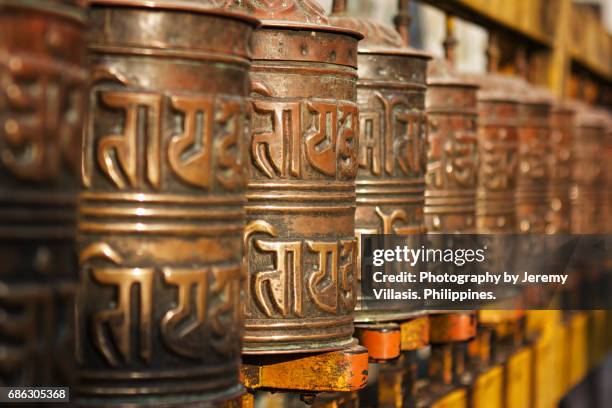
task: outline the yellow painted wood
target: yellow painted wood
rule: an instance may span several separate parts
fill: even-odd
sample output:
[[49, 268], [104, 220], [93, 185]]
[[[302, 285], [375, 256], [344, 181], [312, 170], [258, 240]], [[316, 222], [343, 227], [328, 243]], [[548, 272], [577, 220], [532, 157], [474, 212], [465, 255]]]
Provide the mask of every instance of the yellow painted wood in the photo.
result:
[[484, 373], [479, 375], [475, 381], [473, 388], [472, 401], [471, 408], [503, 408], [503, 366], [495, 366], [488, 370]]
[[505, 403], [505, 408], [523, 408], [531, 406], [532, 384], [532, 369], [533, 355], [531, 347], [524, 347], [515, 353], [508, 359], [505, 369], [506, 382]]
[[556, 20], [552, 52], [550, 54], [549, 61], [547, 68], [547, 79], [546, 84], [551, 90], [555, 96], [562, 99], [567, 96], [567, 82], [569, 79], [569, 71], [570, 67], [569, 52], [570, 32], [568, 28], [571, 22], [571, 0], [558, 0], [558, 10]]
[[556, 397], [555, 393], [556, 387], [556, 379], [554, 369], [555, 360], [553, 335], [547, 331], [542, 333], [538, 339], [534, 344], [533, 348], [534, 352], [534, 381], [533, 394], [534, 408], [552, 408], [556, 406]]
[[432, 404], [430, 408], [467, 408], [467, 394], [465, 389], [461, 388], [451, 392]]

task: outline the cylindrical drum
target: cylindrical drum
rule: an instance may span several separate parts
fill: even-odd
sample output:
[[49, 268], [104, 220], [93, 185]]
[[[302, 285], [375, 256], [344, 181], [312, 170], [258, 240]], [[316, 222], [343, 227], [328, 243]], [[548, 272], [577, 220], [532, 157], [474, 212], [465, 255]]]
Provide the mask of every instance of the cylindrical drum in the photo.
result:
[[[466, 77], [477, 82], [480, 87], [478, 91], [478, 168], [476, 202], [476, 233], [485, 235], [479, 237], [481, 246], [487, 246], [487, 257], [481, 266], [483, 271], [502, 271], [513, 263], [512, 238], [507, 236], [516, 232], [515, 203], [516, 170], [517, 166], [519, 109], [519, 95], [512, 91], [518, 79], [497, 74], [471, 75]], [[506, 310], [480, 310], [479, 315], [479, 325], [495, 325], [507, 320], [516, 318], [516, 314]], [[518, 293], [512, 289], [502, 292], [498, 289], [496, 304], [505, 309], [518, 301]]]
[[476, 232], [484, 234], [511, 234], [515, 232], [515, 192], [518, 143], [519, 105], [518, 95], [512, 91], [512, 79], [499, 75], [491, 74], [483, 77], [471, 77], [478, 80], [480, 87], [478, 94], [478, 153], [479, 159], [476, 200]]
[[575, 104], [576, 109], [575, 120], [575, 134], [573, 146], [573, 159], [572, 176], [573, 184], [571, 190], [572, 207], [571, 211], [572, 233], [577, 234], [596, 234], [602, 232], [603, 226], [602, 212], [604, 176], [604, 146], [606, 127], [605, 117], [591, 108], [581, 104]]
[[[435, 60], [430, 65], [428, 74], [426, 103], [429, 127], [425, 200], [425, 219], [427, 228], [430, 233], [429, 242], [436, 242], [438, 247], [455, 246], [455, 241], [440, 240], [436, 234], [475, 234], [475, 217], [478, 145], [477, 144], [477, 97], [478, 85], [468, 80], [457, 77], [443, 61]], [[465, 312], [437, 314], [431, 317], [430, 342], [441, 343], [467, 340], [475, 335], [476, 321], [474, 312]], [[428, 266], [433, 273], [446, 273], [451, 265], [440, 262]], [[430, 300], [427, 304], [434, 304], [436, 300]]]
[[429, 231], [441, 233], [475, 233], [475, 213], [477, 169], [477, 93], [478, 87], [475, 83], [456, 77], [439, 60], [431, 64], [426, 101], [429, 126], [425, 202], [425, 221]]
[[[572, 106], [575, 110], [575, 134], [573, 148], [573, 157], [571, 199], [571, 228], [573, 234], [597, 234], [608, 233], [605, 229], [604, 198], [604, 191], [606, 178], [605, 147], [605, 142], [607, 127], [606, 116], [594, 108], [576, 101]], [[576, 289], [575, 297], [569, 301], [577, 301], [582, 306], [592, 308], [596, 305], [601, 305], [609, 297], [607, 277], [608, 273], [602, 273], [604, 260], [601, 251], [582, 251], [581, 256], [575, 257], [571, 265], [574, 269], [570, 277], [571, 287]]]
[[523, 94], [521, 98], [520, 110], [521, 120], [518, 132], [518, 162], [516, 188], [516, 212], [518, 232], [536, 234], [545, 232], [548, 207], [549, 162], [551, 143], [551, 114], [552, 98], [543, 90], [524, 84]]
[[246, 177], [243, 170], [249, 93], [249, 40], [256, 20], [221, 9], [211, 0], [168, 2], [98, 0], [91, 2], [89, 56], [92, 72], [89, 111], [83, 145], [82, 178], [78, 223], [81, 282], [77, 305], [77, 331], [78, 389], [83, 405], [157, 404], [186, 406], [231, 398], [243, 391], [238, 379], [242, 326], [240, 291]]
[[0, 0], [0, 317], [0, 384], [7, 386], [58, 385], [71, 385], [74, 373], [73, 342], [73, 305], [78, 271], [74, 255], [79, 158], [87, 72], [85, 68], [85, 16], [82, 1]]
[[[426, 77], [428, 54], [403, 46], [398, 33], [393, 29], [372, 21], [345, 17], [335, 17], [332, 23], [364, 33], [365, 39], [359, 43], [357, 96], [360, 111], [359, 166], [356, 184], [357, 204], [355, 220], [356, 235], [359, 244], [361, 234], [389, 234], [412, 235], [418, 241], [425, 231], [423, 211], [425, 182], [427, 135], [425, 111]], [[358, 298], [356, 321], [382, 321], [409, 318], [423, 312], [417, 301], [406, 302], [401, 300], [392, 305], [386, 300], [385, 310], [377, 310], [361, 297]], [[411, 283], [393, 285], [396, 290], [409, 290]], [[414, 247], [419, 247], [416, 242], [412, 242]]]
[[571, 232], [571, 213], [570, 192], [572, 180], [571, 173], [573, 137], [574, 133], [574, 112], [567, 104], [557, 103], [552, 107], [551, 120], [551, 145], [550, 176], [548, 194], [549, 207], [546, 222], [546, 234], [566, 234]]
[[253, 36], [252, 97], [252, 135], [249, 141], [247, 208], [247, 226], [244, 237], [247, 281], [245, 302], [246, 318], [243, 354], [284, 353], [338, 349], [352, 343], [356, 282], [355, 264], [357, 256], [354, 233], [355, 193], [359, 117], [356, 102], [356, 84], [357, 42], [362, 36], [350, 30], [330, 26], [322, 8], [310, 0], [293, 0], [281, 2], [243, 0], [230, 2], [230, 9], [247, 10], [264, 22]]
[[[482, 265], [482, 270], [495, 271], [502, 271], [512, 265], [513, 255], [510, 234], [516, 233], [515, 200], [516, 174], [518, 147], [519, 97], [514, 90], [517, 82], [516, 78], [495, 74], [488, 74], [483, 76], [467, 75], [466, 78], [476, 81], [480, 87], [478, 91], [478, 170], [476, 194], [476, 233], [485, 235], [480, 237], [480, 244], [487, 247], [487, 256]], [[485, 326], [496, 325], [503, 322], [516, 320], [522, 315], [512, 310], [480, 310], [478, 314], [478, 323]], [[497, 303], [501, 309], [506, 309], [518, 303], [520, 293], [515, 290], [507, 290], [503, 292], [497, 290]]]

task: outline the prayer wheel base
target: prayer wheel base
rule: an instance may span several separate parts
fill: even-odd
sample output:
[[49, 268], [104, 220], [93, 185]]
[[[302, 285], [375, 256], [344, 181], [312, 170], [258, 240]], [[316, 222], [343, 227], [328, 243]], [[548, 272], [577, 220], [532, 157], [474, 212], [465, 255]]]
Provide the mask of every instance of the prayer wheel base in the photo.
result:
[[351, 347], [342, 350], [325, 353], [292, 355], [276, 355], [252, 357], [243, 355], [243, 364], [241, 368], [241, 381], [250, 390], [269, 389], [302, 393], [335, 392], [349, 392], [358, 390], [364, 387], [367, 381], [368, 359], [367, 349], [354, 343]]
[[401, 334], [400, 326], [395, 323], [381, 323], [377, 324], [364, 324], [356, 325], [356, 335], [361, 345], [367, 348], [370, 360], [374, 362], [381, 362], [395, 359], [400, 356]]

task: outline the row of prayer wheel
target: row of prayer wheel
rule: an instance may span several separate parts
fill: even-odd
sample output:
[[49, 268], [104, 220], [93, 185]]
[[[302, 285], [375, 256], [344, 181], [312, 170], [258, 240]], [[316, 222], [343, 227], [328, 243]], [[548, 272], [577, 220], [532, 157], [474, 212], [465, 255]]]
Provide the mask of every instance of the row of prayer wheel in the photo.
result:
[[[470, 77], [454, 73], [446, 64], [408, 46], [406, 38], [390, 27], [347, 16], [341, 1], [330, 18], [314, 0], [195, 0], [173, 1], [115, 0], [0, 0], [0, 254], [0, 383], [10, 385], [72, 385], [82, 405], [155, 404], [185, 406], [231, 400], [245, 392], [239, 380], [241, 356], [333, 351], [353, 345], [354, 324], [409, 319], [427, 314], [426, 305], [401, 303], [395, 312], [362, 308], [359, 295], [359, 234], [486, 233], [595, 233], [611, 231], [611, 127], [609, 115], [578, 103], [562, 104], [521, 80], [492, 74]], [[432, 315], [431, 341], [445, 353], [449, 345], [475, 336], [476, 315], [471, 312]], [[436, 319], [466, 322], [468, 329], [454, 333], [436, 329]], [[399, 33], [407, 34], [406, 20], [398, 17]]]

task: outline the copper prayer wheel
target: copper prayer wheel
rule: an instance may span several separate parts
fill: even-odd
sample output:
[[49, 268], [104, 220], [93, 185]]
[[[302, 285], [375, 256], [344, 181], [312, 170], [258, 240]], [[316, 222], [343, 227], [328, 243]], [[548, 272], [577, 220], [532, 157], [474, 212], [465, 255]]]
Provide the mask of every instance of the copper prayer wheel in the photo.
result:
[[72, 385], [74, 372], [73, 355], [73, 306], [78, 274], [74, 254], [79, 159], [83, 106], [87, 76], [85, 68], [85, 14], [81, 1], [41, 1], [0, 0], [0, 186], [0, 316], [0, 384], [7, 386], [27, 386]]
[[[426, 133], [425, 98], [427, 61], [431, 58], [426, 53], [404, 46], [401, 37], [393, 28], [368, 20], [352, 18], [340, 15], [331, 20], [334, 24], [361, 32], [366, 38], [359, 43], [357, 95], [360, 112], [359, 157], [359, 168], [356, 181], [357, 205], [355, 220], [356, 235], [359, 243], [361, 234], [385, 234], [414, 235], [416, 240], [426, 231], [423, 213], [427, 146]], [[379, 310], [362, 304], [362, 299], [358, 299], [356, 321], [385, 321], [409, 318], [423, 313], [417, 302], [410, 302], [409, 308], [404, 301], [398, 301], [392, 310]], [[411, 284], [405, 284], [404, 290], [408, 290]], [[395, 288], [401, 290], [401, 285], [395, 284]]]
[[516, 208], [517, 226], [520, 233], [538, 234], [546, 232], [546, 222], [548, 210], [548, 186], [550, 175], [549, 162], [551, 146], [551, 117], [552, 99], [547, 92], [539, 88], [533, 87], [525, 83], [523, 87], [520, 108], [521, 121], [518, 132], [518, 160], [516, 190]]
[[357, 43], [361, 35], [351, 30], [331, 26], [321, 7], [312, 0], [295, 0], [280, 2], [248, 0], [229, 2], [228, 8], [246, 11], [262, 20], [262, 26], [253, 35], [252, 97], [252, 135], [248, 145], [247, 225], [244, 237], [247, 282], [245, 303], [246, 317], [243, 354], [289, 353], [340, 349], [352, 343], [356, 282], [355, 266], [357, 254], [354, 232], [355, 190], [359, 117], [356, 103]]
[[131, 406], [138, 405], [197, 406], [233, 398], [242, 392], [239, 375], [242, 322], [240, 293], [246, 176], [243, 170], [248, 107], [250, 53], [248, 44], [256, 19], [219, 8], [216, 1], [159, 2], [122, 0], [91, 1], [89, 56], [92, 72], [88, 115], [83, 145], [82, 176], [78, 223], [81, 282], [77, 306], [77, 328], [78, 394], [82, 405]]
[[429, 147], [427, 157], [427, 167], [425, 201], [425, 220], [429, 232], [446, 233], [474, 233], [476, 228], [475, 219], [477, 167], [477, 94], [478, 86], [474, 83], [453, 75], [444, 61], [436, 60], [430, 64], [426, 102], [429, 127]]
[[431, 240], [437, 240], [437, 234], [467, 234], [474, 233], [476, 228], [475, 219], [478, 144], [477, 143], [477, 94], [478, 86], [473, 82], [461, 78], [454, 74], [446, 62], [442, 60], [435, 60], [430, 63], [427, 82], [428, 86], [426, 100], [428, 123], [428, 144], [425, 201], [425, 221]]
[[[428, 86], [426, 102], [429, 128], [425, 201], [425, 219], [431, 241], [438, 241], [436, 235], [440, 233], [453, 234], [469, 234], [475, 232], [475, 208], [476, 204], [478, 143], [477, 136], [478, 115], [477, 106], [477, 97], [478, 85], [454, 74], [445, 61], [435, 60], [430, 64], [427, 82]], [[475, 336], [477, 323], [476, 313], [471, 311], [443, 312], [437, 311], [431, 315], [430, 340], [433, 346], [430, 361], [430, 378], [432, 382], [431, 391], [435, 394], [448, 392], [452, 383], [461, 382], [464, 372], [467, 347], [467, 341]], [[445, 265], [429, 265], [436, 272], [444, 273]], [[447, 245], [441, 241], [438, 245]]]
[[575, 103], [575, 134], [573, 146], [573, 157], [571, 199], [572, 203], [571, 216], [571, 228], [573, 234], [595, 234], [603, 232], [602, 213], [604, 177], [604, 151], [603, 147], [605, 142], [606, 126], [605, 117], [600, 113], [587, 106]]
[[512, 89], [515, 79], [497, 74], [490, 74], [483, 76], [464, 76], [476, 81], [480, 87], [478, 91], [478, 153], [479, 159], [476, 198], [476, 232], [484, 234], [511, 234], [515, 232], [515, 193], [518, 141], [519, 107], [519, 97]]
[[574, 112], [568, 104], [557, 103], [552, 107], [551, 120], [551, 150], [550, 175], [548, 198], [549, 205], [546, 223], [546, 234], [566, 234], [571, 232], [571, 211], [570, 192], [572, 180], [572, 152], [574, 132]]

